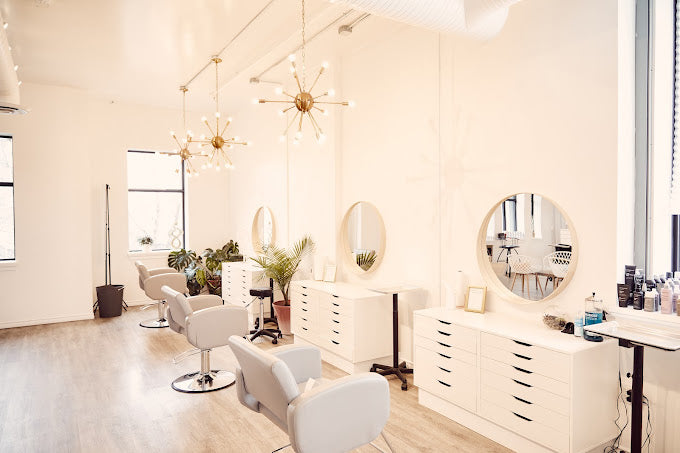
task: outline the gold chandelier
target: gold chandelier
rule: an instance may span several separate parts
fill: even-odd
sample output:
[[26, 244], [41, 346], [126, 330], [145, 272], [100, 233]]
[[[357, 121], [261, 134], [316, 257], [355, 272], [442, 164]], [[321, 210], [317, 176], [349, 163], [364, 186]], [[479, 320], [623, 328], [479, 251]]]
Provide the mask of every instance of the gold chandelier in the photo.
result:
[[353, 101], [344, 101], [334, 102], [321, 100], [323, 97], [334, 97], [334, 90], [331, 89], [317, 96], [313, 96], [311, 93], [322, 74], [328, 67], [328, 63], [324, 62], [310, 87], [306, 87], [306, 32], [305, 9], [305, 0], [302, 0], [302, 44], [301, 48], [302, 58], [302, 80], [301, 82], [295, 62], [295, 54], [290, 54], [289, 59], [291, 66], [290, 70], [296, 82], [299, 93], [294, 96], [286, 92], [280, 87], [276, 89], [276, 94], [283, 94], [291, 99], [279, 100], [256, 99], [254, 103], [284, 103], [293, 105], [280, 111], [282, 115], [294, 108], [298, 109], [281, 136], [281, 141], [285, 140], [286, 135], [293, 124], [297, 123], [297, 129], [293, 143], [297, 145], [302, 138], [302, 128], [303, 120], [306, 114], [314, 131], [317, 141], [321, 144], [325, 139], [325, 135], [312, 113], [314, 109], [325, 115], [329, 114], [327, 110], [316, 105], [331, 105], [354, 106]]
[[208, 162], [201, 168], [211, 168], [215, 166], [216, 170], [220, 171], [220, 164], [222, 163], [225, 169], [234, 168], [233, 164], [226, 151], [237, 145], [251, 146], [251, 142], [241, 140], [238, 136], [230, 137], [223, 136], [232, 121], [231, 117], [227, 118], [226, 122], [220, 131], [220, 121], [221, 115], [219, 111], [219, 89], [218, 64], [223, 60], [217, 56], [212, 56], [211, 61], [215, 63], [215, 103], [216, 107], [215, 114], [215, 129], [213, 129], [204, 115], [201, 120], [207, 127], [211, 134], [209, 138], [204, 135], [201, 136], [199, 140], [193, 140], [199, 143], [201, 147], [208, 145], [212, 146], [212, 150], [207, 154]]
[[[182, 93], [182, 113], [184, 134], [185, 138], [179, 139], [174, 131], [170, 131], [170, 134], [179, 147], [179, 151], [167, 152], [162, 152], [159, 154], [168, 155], [178, 155], [185, 165], [186, 171], [187, 177], [198, 176], [198, 171], [195, 170], [190, 160], [196, 157], [207, 157], [200, 152], [192, 153], [189, 148], [193, 141], [193, 135], [192, 131], [186, 129], [186, 94], [188, 90], [186, 86], [180, 86], [180, 90]], [[175, 171], [179, 173], [179, 168]]]

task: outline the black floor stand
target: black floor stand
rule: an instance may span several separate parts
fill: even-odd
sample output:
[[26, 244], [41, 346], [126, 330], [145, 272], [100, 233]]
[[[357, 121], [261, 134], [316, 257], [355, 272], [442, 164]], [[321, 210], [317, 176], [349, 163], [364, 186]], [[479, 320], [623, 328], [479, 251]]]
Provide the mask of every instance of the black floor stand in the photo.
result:
[[386, 376], [393, 374], [399, 378], [402, 383], [401, 389], [405, 391], [409, 388], [404, 374], [412, 374], [414, 370], [407, 367], [405, 361], [398, 363], [399, 352], [398, 347], [398, 294], [394, 293], [393, 296], [393, 364], [391, 365], [373, 364], [370, 370], [372, 372], [376, 372], [381, 375]]
[[619, 346], [629, 348], [633, 347], [633, 368], [631, 397], [632, 411], [631, 434], [631, 453], [641, 453], [642, 449], [642, 434], [643, 412], [643, 375], [644, 353], [644, 346], [636, 344], [624, 339], [619, 339]]

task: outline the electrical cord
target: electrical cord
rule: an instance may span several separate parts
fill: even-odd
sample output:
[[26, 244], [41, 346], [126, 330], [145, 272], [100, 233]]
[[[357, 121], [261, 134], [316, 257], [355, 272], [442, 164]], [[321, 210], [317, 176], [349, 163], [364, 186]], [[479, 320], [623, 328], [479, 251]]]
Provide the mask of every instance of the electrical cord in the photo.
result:
[[645, 429], [645, 433], [647, 434], [646, 438], [642, 445], [642, 449], [647, 443], [647, 451], [649, 452], [651, 448], [651, 436], [652, 432], [651, 417], [651, 409], [649, 401], [647, 397], [643, 396], [643, 405], [647, 405], [647, 424]]
[[[622, 385], [621, 370], [619, 367], [618, 382], [619, 380], [619, 394], [617, 397], [617, 417], [614, 424], [619, 428], [619, 434], [613, 439], [612, 443], [604, 448], [603, 453], [618, 453], [622, 435], [629, 423], [628, 411]], [[625, 424], [622, 426], [619, 425], [622, 415], [620, 409], [620, 404], [622, 404], [624, 408], [625, 418]]]

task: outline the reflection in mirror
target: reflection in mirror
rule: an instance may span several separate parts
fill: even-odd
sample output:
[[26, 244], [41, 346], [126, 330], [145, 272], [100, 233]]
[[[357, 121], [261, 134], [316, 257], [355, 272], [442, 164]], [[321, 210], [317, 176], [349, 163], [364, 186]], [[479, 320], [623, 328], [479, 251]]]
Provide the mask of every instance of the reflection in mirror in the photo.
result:
[[560, 209], [551, 201], [536, 194], [524, 193], [508, 197], [496, 206], [491, 214], [487, 224], [482, 227], [486, 230], [485, 249], [480, 252], [486, 256], [494, 277], [504, 286], [514, 294], [527, 301], [536, 301], [544, 299], [557, 292], [565, 282], [569, 271], [576, 264], [572, 262], [572, 253], [575, 257], [575, 246], [572, 242], [572, 231]]
[[264, 252], [269, 248], [274, 241], [274, 223], [273, 216], [270, 209], [265, 206], [259, 208], [254, 217], [252, 228], [252, 242], [254, 250], [259, 253]]
[[377, 209], [371, 204], [367, 202], [358, 202], [351, 207], [345, 217], [345, 242], [344, 246], [351, 257], [352, 263], [362, 271], [366, 272], [374, 268], [381, 259], [384, 252], [384, 228], [382, 219]]

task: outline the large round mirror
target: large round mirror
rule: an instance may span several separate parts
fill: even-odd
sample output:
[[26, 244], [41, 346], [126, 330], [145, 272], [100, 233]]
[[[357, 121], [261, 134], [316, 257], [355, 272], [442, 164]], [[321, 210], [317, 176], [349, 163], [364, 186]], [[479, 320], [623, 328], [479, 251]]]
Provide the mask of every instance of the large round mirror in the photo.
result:
[[342, 244], [343, 254], [351, 269], [363, 274], [374, 271], [382, 260], [385, 249], [385, 230], [382, 218], [376, 207], [372, 204], [361, 200], [350, 207], [344, 217], [342, 229]]
[[487, 215], [479, 232], [479, 246], [477, 251], [481, 269], [490, 285], [495, 287], [501, 295], [515, 302], [528, 303], [550, 299], [560, 293], [568, 284], [575, 270], [578, 252], [575, 232], [566, 215], [556, 203], [538, 194], [520, 193], [505, 198], [495, 205]]
[[274, 219], [271, 211], [267, 206], [262, 206], [257, 211], [254, 217], [252, 225], [252, 244], [255, 252], [262, 253], [268, 249], [275, 241], [275, 234]]

